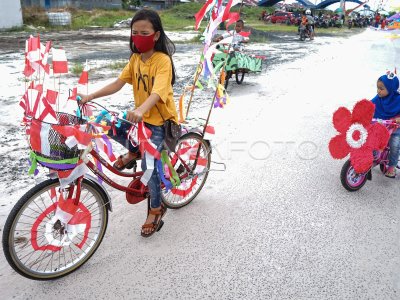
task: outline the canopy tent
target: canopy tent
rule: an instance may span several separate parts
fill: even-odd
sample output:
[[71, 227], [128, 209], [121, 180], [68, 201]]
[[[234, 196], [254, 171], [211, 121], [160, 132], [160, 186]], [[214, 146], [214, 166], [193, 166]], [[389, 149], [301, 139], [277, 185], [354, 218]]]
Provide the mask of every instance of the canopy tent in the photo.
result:
[[400, 19], [400, 13], [397, 13], [393, 15], [386, 19], [388, 20], [388, 21]]

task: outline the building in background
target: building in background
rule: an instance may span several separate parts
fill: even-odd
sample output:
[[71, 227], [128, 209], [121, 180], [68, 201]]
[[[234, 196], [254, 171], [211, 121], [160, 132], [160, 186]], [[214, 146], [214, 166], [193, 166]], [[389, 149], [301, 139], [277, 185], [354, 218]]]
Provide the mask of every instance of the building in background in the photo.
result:
[[8, 29], [14, 27], [19, 27], [23, 25], [21, 6], [21, 5], [20, 1], [12, 0], [1, 0], [0, 8], [0, 29]]
[[[26, 7], [35, 6], [42, 7], [48, 9], [55, 8], [59, 8], [69, 6], [79, 8], [88, 9], [99, 8], [114, 9], [118, 9], [122, 8], [122, 0], [21, 0], [22, 7]], [[19, 2], [18, 0], [14, 0], [15, 2]], [[3, 1], [5, 0], [0, 0]]]

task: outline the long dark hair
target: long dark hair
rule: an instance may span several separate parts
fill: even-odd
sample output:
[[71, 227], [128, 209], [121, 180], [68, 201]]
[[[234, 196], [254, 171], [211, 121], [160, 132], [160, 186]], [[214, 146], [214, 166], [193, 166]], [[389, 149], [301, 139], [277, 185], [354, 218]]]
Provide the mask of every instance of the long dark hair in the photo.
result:
[[[173, 63], [172, 56], [175, 52], [175, 46], [173, 42], [167, 37], [162, 26], [161, 20], [157, 12], [153, 10], [149, 9], [142, 9], [135, 14], [132, 19], [130, 27], [132, 31], [132, 26], [136, 21], [145, 20], [149, 21], [152, 25], [155, 32], [160, 31], [160, 37], [156, 42], [154, 47], [155, 51], [159, 51], [165, 53], [170, 57], [172, 66], [172, 79], [171, 84], [173, 85], [175, 82], [175, 68]], [[132, 41], [131, 36], [130, 38], [129, 44], [132, 53], [139, 53], [138, 49], [135, 46]]]

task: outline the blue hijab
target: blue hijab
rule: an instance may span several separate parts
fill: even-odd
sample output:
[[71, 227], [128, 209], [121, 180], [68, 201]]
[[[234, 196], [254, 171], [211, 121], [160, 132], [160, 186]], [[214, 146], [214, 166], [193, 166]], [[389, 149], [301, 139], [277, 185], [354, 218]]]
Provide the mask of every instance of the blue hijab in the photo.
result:
[[374, 118], [383, 119], [389, 119], [394, 117], [400, 114], [400, 95], [398, 91], [399, 87], [399, 80], [396, 75], [391, 79], [388, 78], [388, 75], [383, 75], [377, 80], [382, 82], [388, 91], [388, 96], [381, 98], [377, 95], [371, 100], [375, 105], [375, 109]]

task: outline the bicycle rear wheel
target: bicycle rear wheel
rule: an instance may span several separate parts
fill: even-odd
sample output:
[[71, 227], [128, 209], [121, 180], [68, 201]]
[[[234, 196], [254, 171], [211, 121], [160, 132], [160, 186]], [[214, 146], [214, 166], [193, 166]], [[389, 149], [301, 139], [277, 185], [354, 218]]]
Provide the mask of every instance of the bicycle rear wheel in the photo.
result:
[[[181, 180], [181, 185], [167, 192], [164, 189], [161, 194], [163, 203], [169, 208], [175, 209], [183, 207], [190, 203], [199, 193], [203, 187], [206, 181], [211, 162], [211, 149], [207, 143], [199, 134], [193, 133], [188, 133], [181, 137], [177, 145], [176, 153], [172, 153], [170, 159]], [[200, 151], [196, 167], [193, 171], [193, 169], [197, 151], [200, 146]]]
[[94, 253], [99, 246], [106, 231], [108, 219], [108, 211], [106, 205], [107, 198], [94, 184], [84, 178], [81, 184], [81, 194], [78, 209], [68, 224], [62, 224], [55, 216], [58, 201], [60, 194], [58, 179], [49, 179], [32, 188], [16, 203], [6, 221], [2, 239], [4, 253], [8, 262], [12, 268], [24, 277], [37, 280], [48, 280], [62, 277], [74, 271], [84, 264]]

